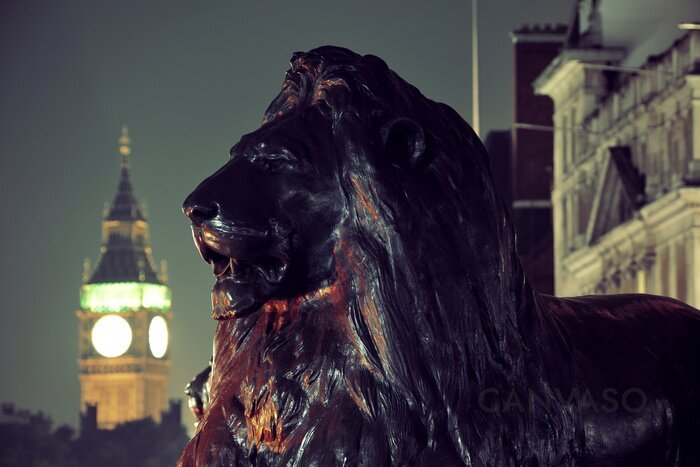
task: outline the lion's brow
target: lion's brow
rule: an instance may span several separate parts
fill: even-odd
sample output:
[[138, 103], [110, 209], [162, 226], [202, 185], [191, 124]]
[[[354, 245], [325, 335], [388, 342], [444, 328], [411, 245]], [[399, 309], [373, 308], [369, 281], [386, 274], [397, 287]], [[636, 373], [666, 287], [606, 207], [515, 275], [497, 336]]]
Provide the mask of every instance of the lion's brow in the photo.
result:
[[261, 142], [254, 147], [254, 150], [248, 153], [247, 157], [252, 160], [281, 160], [296, 163], [301, 163], [301, 161], [295, 152], [285, 146], [276, 146], [270, 147], [267, 143]]
[[313, 102], [316, 102], [325, 98], [324, 94], [328, 90], [335, 87], [343, 87], [348, 90], [350, 89], [349, 85], [345, 79], [340, 77], [329, 78], [322, 79], [315, 87], [313, 98]]

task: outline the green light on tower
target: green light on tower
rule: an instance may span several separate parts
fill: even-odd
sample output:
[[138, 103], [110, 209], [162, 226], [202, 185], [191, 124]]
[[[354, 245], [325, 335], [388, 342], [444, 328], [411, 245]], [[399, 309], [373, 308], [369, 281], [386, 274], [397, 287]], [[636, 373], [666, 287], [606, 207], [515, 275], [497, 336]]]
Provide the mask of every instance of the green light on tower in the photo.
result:
[[123, 283], [103, 283], [87, 284], [82, 286], [80, 297], [82, 309], [97, 312], [114, 312], [133, 311], [142, 309], [166, 312], [171, 308], [171, 293], [167, 286], [158, 284], [131, 282]]

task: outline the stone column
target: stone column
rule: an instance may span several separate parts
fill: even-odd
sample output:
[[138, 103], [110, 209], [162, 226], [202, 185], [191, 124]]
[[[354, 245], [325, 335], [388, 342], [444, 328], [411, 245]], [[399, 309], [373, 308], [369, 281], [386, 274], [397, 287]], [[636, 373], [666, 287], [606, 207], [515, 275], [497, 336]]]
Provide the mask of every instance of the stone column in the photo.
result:
[[690, 244], [690, 251], [688, 257], [693, 261], [689, 261], [688, 268], [689, 285], [688, 294], [688, 303], [696, 308], [700, 307], [700, 227], [693, 227], [691, 231]]
[[667, 247], [668, 275], [668, 296], [678, 299], [678, 263], [677, 256], [678, 250], [677, 248], [678, 240], [676, 239], [668, 243]]

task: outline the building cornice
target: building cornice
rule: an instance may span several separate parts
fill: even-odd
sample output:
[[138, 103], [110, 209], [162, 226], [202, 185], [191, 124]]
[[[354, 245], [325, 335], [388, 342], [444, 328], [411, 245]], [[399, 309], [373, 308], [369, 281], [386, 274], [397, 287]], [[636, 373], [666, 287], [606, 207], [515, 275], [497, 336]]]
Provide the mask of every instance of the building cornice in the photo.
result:
[[535, 80], [533, 84], [536, 94], [547, 95], [552, 96], [560, 86], [561, 84], [570, 80], [572, 74], [583, 68], [583, 63], [617, 63], [623, 59], [625, 54], [625, 50], [620, 48], [602, 48], [600, 49], [566, 49], [555, 58]]
[[141, 357], [124, 356], [107, 359], [100, 357], [91, 357], [78, 360], [79, 368], [79, 376], [89, 375], [91, 376], [100, 375], [108, 379], [122, 379], [124, 374], [130, 374], [134, 376], [146, 374], [150, 377], [168, 378], [171, 366], [171, 362], [169, 358], [157, 359], [149, 357]]
[[519, 43], [558, 43], [563, 44], [567, 34], [545, 33], [526, 33], [510, 32], [510, 36], [512, 43], [516, 44]]
[[565, 24], [535, 24], [533, 25], [524, 25], [517, 29], [510, 31], [509, 35], [514, 43], [523, 42], [556, 42], [563, 43], [567, 36], [568, 32], [568, 26]]
[[[671, 223], [677, 225], [682, 218], [689, 217], [694, 227], [700, 227], [700, 187], [682, 187], [671, 192], [641, 208], [635, 218], [616, 227], [604, 235], [594, 244], [578, 249], [563, 258], [563, 264], [566, 269], [576, 275], [583, 275], [592, 268], [602, 265], [602, 261], [608, 251], [615, 251], [623, 255], [636, 251], [635, 246], [644, 245], [641, 250], [646, 252], [649, 241], [653, 240], [655, 245], [662, 243], [667, 239], [658, 237], [656, 231], [661, 225]], [[674, 236], [673, 232], [669, 232], [669, 237]]]

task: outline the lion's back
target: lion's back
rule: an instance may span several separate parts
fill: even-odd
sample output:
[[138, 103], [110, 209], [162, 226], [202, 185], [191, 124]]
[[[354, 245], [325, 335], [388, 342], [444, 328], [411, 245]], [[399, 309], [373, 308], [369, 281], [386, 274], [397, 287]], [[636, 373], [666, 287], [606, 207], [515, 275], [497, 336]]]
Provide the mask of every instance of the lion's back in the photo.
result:
[[575, 366], [580, 378], [595, 386], [628, 388], [633, 387], [647, 387], [657, 391], [658, 380], [666, 380], [670, 376], [688, 392], [700, 387], [700, 311], [687, 304], [671, 298], [644, 294], [623, 294], [562, 298], [543, 296], [545, 309], [561, 332], [567, 344], [571, 348]]

